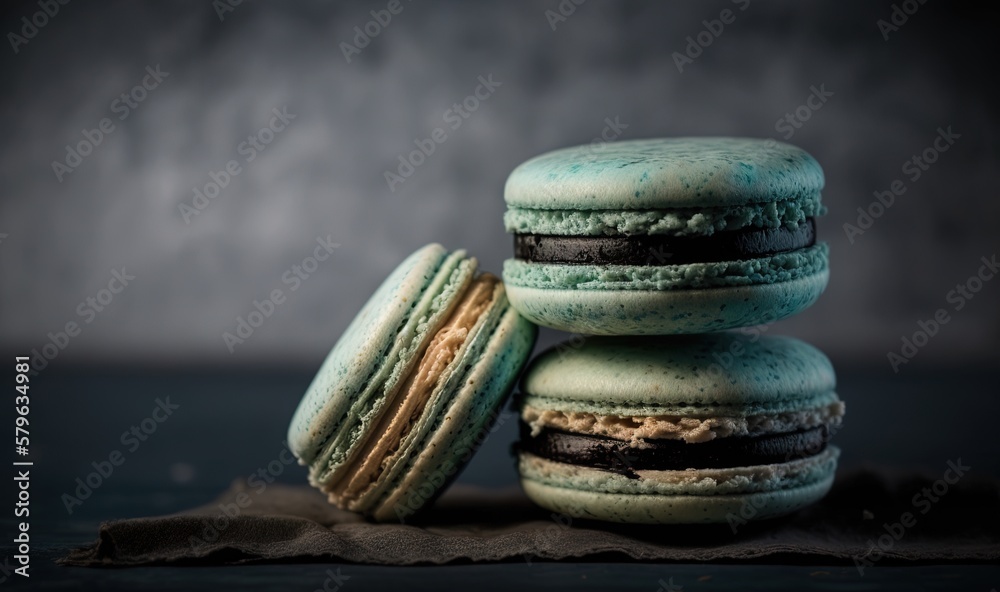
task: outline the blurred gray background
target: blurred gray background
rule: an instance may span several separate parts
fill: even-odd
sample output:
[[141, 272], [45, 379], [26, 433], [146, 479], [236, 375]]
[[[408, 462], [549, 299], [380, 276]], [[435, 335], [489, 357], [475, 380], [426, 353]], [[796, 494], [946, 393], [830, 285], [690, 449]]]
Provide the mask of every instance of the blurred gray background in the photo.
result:
[[[810, 151], [826, 169], [828, 215], [820, 221], [820, 236], [832, 246], [832, 282], [816, 306], [772, 330], [804, 337], [840, 360], [890, 369], [885, 355], [943, 306], [952, 318], [909, 365], [996, 362], [1000, 338], [999, 287], [989, 283], [957, 313], [946, 300], [948, 292], [978, 271], [980, 258], [997, 251], [997, 112], [989, 66], [996, 56], [995, 8], [973, 10], [938, 1], [923, 5], [885, 39], [876, 22], [893, 18], [892, 2], [585, 2], [401, 2], [402, 10], [348, 61], [343, 50], [388, 2], [242, 3], [227, 12], [208, 2], [67, 4], [22, 45], [10, 40], [2, 50], [4, 134], [0, 140], [0, 262], [0, 349], [23, 352], [44, 347], [71, 320], [82, 326], [51, 366], [101, 362], [229, 365], [269, 363], [314, 366], [383, 277], [410, 252], [429, 241], [468, 250], [497, 273], [512, 247], [502, 225], [504, 178], [519, 162], [548, 150], [593, 140], [612, 120], [624, 124], [618, 139], [681, 135], [739, 135], [785, 139]], [[277, 287], [288, 299], [231, 354], [222, 337]], [[843, 228], [898, 178], [908, 190], [851, 245]], [[384, 176], [437, 127], [445, 127], [448, 138], [402, 183], [390, 189]], [[962, 137], [913, 183], [901, 167], [949, 126]], [[672, 58], [727, 8], [735, 18], [681, 73]], [[340, 245], [294, 292], [283, 274], [312, 253], [320, 236]], [[266, 126], [276, 107], [295, 116], [250, 163], [240, 143]], [[70, 173], [52, 170], [106, 116], [115, 127]], [[241, 171], [188, 222], [181, 211], [233, 159]], [[445, 112], [474, 92], [482, 75], [500, 84], [454, 131]], [[776, 123], [806, 102], [814, 87], [833, 93], [798, 129]], [[122, 267], [136, 278], [95, 315], [88, 304]], [[20, 34], [36, 3], [4, 4], [4, 31]], [[126, 112], [121, 98], [147, 77], [147, 66], [168, 74]], [[545, 344], [560, 337], [545, 331]]]

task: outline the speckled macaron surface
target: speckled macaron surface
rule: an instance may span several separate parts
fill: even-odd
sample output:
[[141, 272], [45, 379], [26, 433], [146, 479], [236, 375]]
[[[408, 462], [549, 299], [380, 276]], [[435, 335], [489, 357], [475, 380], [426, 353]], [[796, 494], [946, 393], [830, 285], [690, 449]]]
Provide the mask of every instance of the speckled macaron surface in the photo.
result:
[[477, 273], [477, 262], [462, 251], [450, 252], [435, 244], [422, 248], [402, 262], [374, 293], [328, 355], [302, 400], [289, 426], [288, 439], [291, 450], [309, 470], [309, 482], [327, 494], [332, 504], [382, 520], [404, 520], [434, 499], [470, 458], [512, 387], [533, 346], [537, 329], [509, 306], [502, 283], [491, 274]]
[[600, 147], [582, 146], [553, 151], [525, 162], [512, 172], [505, 186], [505, 228], [515, 236], [515, 256], [505, 262], [503, 275], [512, 305], [534, 323], [573, 332], [608, 335], [701, 333], [773, 321], [799, 312], [818, 299], [828, 281], [828, 249], [816, 240], [814, 219], [825, 212], [819, 197], [825, 180], [820, 165], [805, 151], [785, 143], [747, 138], [671, 138], [615, 142]]
[[818, 500], [830, 489], [839, 451], [827, 442], [841, 424], [845, 406], [835, 393], [835, 375], [829, 360], [818, 350], [798, 340], [747, 331], [687, 336], [645, 337], [593, 337], [566, 342], [540, 355], [526, 371], [517, 400], [521, 419], [518, 465], [524, 490], [540, 506], [572, 516], [618, 522], [655, 523], [699, 523], [744, 521], [787, 514]]

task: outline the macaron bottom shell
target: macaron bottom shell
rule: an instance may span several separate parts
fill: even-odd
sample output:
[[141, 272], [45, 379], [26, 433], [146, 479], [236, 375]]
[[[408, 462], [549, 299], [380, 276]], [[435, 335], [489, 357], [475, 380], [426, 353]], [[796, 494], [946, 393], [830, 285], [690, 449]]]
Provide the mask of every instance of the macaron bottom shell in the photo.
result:
[[519, 460], [522, 488], [530, 499], [543, 508], [571, 517], [625, 523], [669, 524], [724, 523], [736, 524], [790, 514], [823, 498], [832, 486], [839, 450], [831, 446], [818, 455], [781, 464], [725, 469], [670, 471], [641, 471], [638, 479], [630, 479], [614, 472], [561, 463], [521, 453]]
[[699, 289], [651, 290], [596, 289], [560, 289], [521, 286], [504, 275], [508, 299], [521, 315], [536, 324], [569, 332], [593, 335], [653, 335], [705, 333], [772, 322], [795, 314], [811, 306], [823, 292], [828, 282], [829, 272], [825, 269], [798, 279], [774, 283]]

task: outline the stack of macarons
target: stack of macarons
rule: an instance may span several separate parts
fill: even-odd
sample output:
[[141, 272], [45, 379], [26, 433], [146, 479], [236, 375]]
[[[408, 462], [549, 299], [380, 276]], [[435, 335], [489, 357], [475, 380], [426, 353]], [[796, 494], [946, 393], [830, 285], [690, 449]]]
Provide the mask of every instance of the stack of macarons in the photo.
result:
[[[773, 321], [802, 311], [817, 299], [828, 280], [826, 244], [816, 243], [814, 217], [821, 214], [822, 169], [806, 152], [778, 141], [726, 138], [691, 138], [619, 142], [597, 151], [588, 146], [547, 153], [518, 166], [507, 181], [505, 226], [514, 236], [514, 257], [504, 264], [503, 279], [478, 271], [476, 259], [433, 243], [411, 255], [383, 282], [329, 354], [295, 413], [288, 433], [290, 448], [309, 469], [309, 481], [338, 506], [381, 520], [404, 520], [431, 502], [459, 472], [480, 444], [526, 366], [517, 400], [522, 435], [516, 446], [521, 483], [528, 496], [543, 507], [572, 516], [620, 522], [685, 523], [745, 520], [787, 514], [822, 497], [830, 487], [839, 451], [826, 442], [843, 415], [831, 364], [821, 352], [797, 340], [762, 335], [763, 330], [724, 331]], [[543, 353], [528, 367], [538, 325], [586, 335]]]
[[828, 246], [816, 242], [814, 217], [823, 213], [819, 195], [825, 181], [819, 164], [803, 150], [776, 141], [738, 138], [681, 138], [632, 141], [559, 150], [533, 158], [516, 168], [507, 180], [505, 226], [514, 236], [514, 257], [505, 262], [503, 276], [510, 302], [524, 317], [539, 325], [596, 337], [578, 338], [541, 354], [527, 369], [517, 401], [521, 419], [518, 466], [524, 491], [539, 505], [570, 516], [619, 522], [660, 523], [742, 522], [790, 513], [821, 498], [831, 486], [839, 450], [826, 443], [843, 416], [831, 363], [820, 351], [798, 340], [763, 335], [764, 330], [722, 331], [767, 323], [802, 311], [817, 299], [828, 282]]

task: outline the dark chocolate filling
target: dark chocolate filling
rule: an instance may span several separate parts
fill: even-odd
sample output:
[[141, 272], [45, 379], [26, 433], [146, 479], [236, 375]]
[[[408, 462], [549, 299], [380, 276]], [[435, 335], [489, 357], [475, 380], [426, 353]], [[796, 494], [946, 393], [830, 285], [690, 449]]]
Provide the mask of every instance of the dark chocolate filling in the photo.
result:
[[700, 443], [689, 444], [681, 440], [643, 440], [644, 447], [632, 448], [628, 442], [604, 437], [579, 434], [545, 428], [536, 436], [532, 437], [530, 427], [521, 421], [518, 449], [554, 461], [618, 472], [633, 478], [636, 470], [672, 470], [726, 468], [781, 463], [818, 454], [825, 449], [828, 437], [826, 425], [793, 432], [741, 437], [724, 437]]
[[668, 265], [725, 261], [756, 258], [808, 247], [815, 243], [815, 227], [813, 218], [809, 218], [795, 229], [785, 227], [761, 229], [748, 229], [720, 232], [710, 236], [680, 237], [652, 235], [618, 236], [561, 236], [526, 234], [514, 234], [514, 252], [517, 259], [541, 263], [610, 265]]

